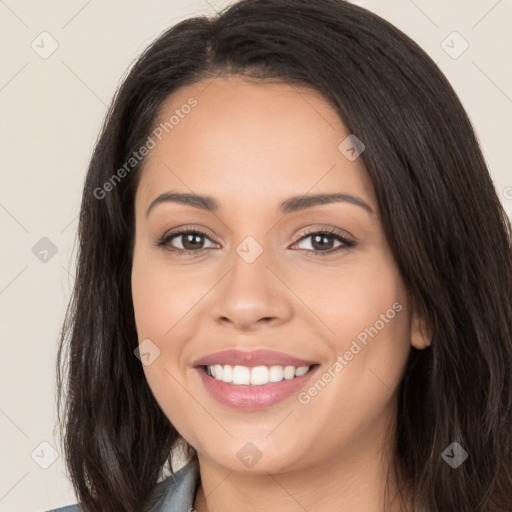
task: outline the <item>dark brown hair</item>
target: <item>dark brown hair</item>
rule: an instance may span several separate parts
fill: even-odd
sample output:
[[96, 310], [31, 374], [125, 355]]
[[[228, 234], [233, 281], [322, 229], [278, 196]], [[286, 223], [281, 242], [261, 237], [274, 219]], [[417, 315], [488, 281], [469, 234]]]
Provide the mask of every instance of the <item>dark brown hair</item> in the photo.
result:
[[[434, 62], [411, 39], [380, 17], [342, 0], [241, 0], [213, 18], [197, 17], [182, 21], [163, 34], [141, 55], [116, 93], [90, 161], [83, 194], [79, 224], [79, 248], [76, 282], [63, 327], [58, 357], [59, 426], [63, 431], [67, 465], [82, 511], [141, 511], [165, 466], [171, 464], [171, 448], [182, 439], [154, 399], [134, 351], [138, 343], [134, 319], [130, 283], [134, 227], [134, 195], [142, 161], [100, 198], [98, 192], [144, 143], [151, 132], [163, 101], [176, 89], [208, 77], [233, 74], [260, 79], [274, 79], [311, 88], [321, 93], [335, 108], [348, 130], [364, 142], [366, 149], [361, 156], [374, 186], [387, 239], [415, 308], [425, 317], [434, 334], [431, 347], [421, 351], [412, 348], [400, 389], [395, 465], [403, 469], [413, 490], [416, 503], [433, 512], [510, 512], [512, 504], [512, 272], [511, 225], [497, 196], [471, 124], [457, 96]], [[440, 455], [455, 440], [469, 453], [468, 460], [453, 470]]]

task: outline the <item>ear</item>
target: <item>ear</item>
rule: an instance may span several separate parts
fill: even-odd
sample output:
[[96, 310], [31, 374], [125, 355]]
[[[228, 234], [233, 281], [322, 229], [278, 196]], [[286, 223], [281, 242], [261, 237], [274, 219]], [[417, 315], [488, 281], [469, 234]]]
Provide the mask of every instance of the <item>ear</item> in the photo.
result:
[[412, 317], [411, 324], [411, 345], [420, 350], [424, 349], [431, 345], [433, 335], [432, 331], [428, 326], [425, 320], [415, 312]]

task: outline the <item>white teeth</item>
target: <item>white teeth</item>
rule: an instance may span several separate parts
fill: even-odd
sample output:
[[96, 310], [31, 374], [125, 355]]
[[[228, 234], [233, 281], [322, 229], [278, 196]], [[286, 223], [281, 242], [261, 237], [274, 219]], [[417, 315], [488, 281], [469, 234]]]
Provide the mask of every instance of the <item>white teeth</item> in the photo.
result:
[[269, 369], [265, 366], [259, 366], [251, 368], [251, 378], [250, 383], [253, 385], [263, 385], [269, 383]]
[[281, 366], [271, 366], [269, 372], [269, 378], [270, 382], [278, 382], [282, 380], [283, 380], [284, 376], [283, 375], [283, 367]]
[[248, 367], [240, 366], [234, 366], [233, 371], [233, 384], [242, 385], [242, 384], [246, 385], [250, 385], [250, 370]]
[[220, 365], [214, 365], [212, 373], [215, 378], [219, 380], [223, 380], [223, 367]]
[[283, 374], [285, 379], [289, 380], [295, 377], [295, 368], [292, 366], [285, 366]]
[[299, 377], [300, 376], [304, 375], [309, 369], [309, 367], [303, 366], [305, 367], [300, 367], [296, 369], [295, 374], [295, 376]]
[[269, 367], [265, 366], [247, 367], [238, 365], [234, 366], [228, 365], [216, 365], [206, 367], [206, 373], [217, 380], [236, 385], [265, 385], [269, 383], [279, 382], [284, 379], [289, 380], [306, 374], [309, 370], [310, 366], [297, 367], [289, 366], [273, 366]]
[[222, 375], [222, 380], [227, 383], [232, 382], [233, 378], [233, 370], [231, 366], [226, 364], [223, 368]]

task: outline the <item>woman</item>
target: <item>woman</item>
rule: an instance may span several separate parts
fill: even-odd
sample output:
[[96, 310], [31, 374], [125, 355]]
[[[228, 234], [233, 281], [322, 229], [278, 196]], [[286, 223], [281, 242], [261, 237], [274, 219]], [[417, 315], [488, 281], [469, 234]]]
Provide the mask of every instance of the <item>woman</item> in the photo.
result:
[[[432, 60], [409, 38], [378, 16], [341, 0], [242, 0], [212, 19], [201, 17], [185, 20], [162, 35], [141, 56], [118, 91], [91, 159], [84, 190], [79, 228], [80, 248], [76, 285], [61, 339], [58, 380], [62, 401], [60, 412], [68, 467], [81, 510], [313, 511], [502, 512], [512, 510], [512, 287], [511, 226], [498, 199], [469, 120], [453, 90]], [[179, 448], [184, 448], [185, 467], [158, 483], [179, 461]]]

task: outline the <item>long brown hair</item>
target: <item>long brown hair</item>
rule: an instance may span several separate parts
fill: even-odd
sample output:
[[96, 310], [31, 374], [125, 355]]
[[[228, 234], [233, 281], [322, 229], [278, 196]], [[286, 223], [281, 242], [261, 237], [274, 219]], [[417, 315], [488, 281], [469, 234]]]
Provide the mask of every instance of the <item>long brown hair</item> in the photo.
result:
[[[431, 347], [421, 352], [412, 348], [401, 385], [396, 438], [396, 466], [403, 468], [413, 488], [416, 503], [433, 512], [510, 512], [512, 506], [512, 274], [511, 225], [497, 196], [471, 124], [457, 96], [434, 62], [408, 37], [380, 17], [342, 0], [241, 0], [213, 18], [197, 17], [182, 21], [160, 36], [139, 58], [117, 92], [92, 155], [84, 187], [79, 224], [79, 251], [75, 286], [62, 331], [57, 370], [59, 425], [63, 432], [67, 465], [82, 511], [141, 511], [165, 466], [172, 463], [171, 449], [182, 439], [155, 401], [134, 351], [138, 344], [130, 286], [134, 225], [134, 194], [142, 161], [128, 170], [107, 192], [105, 185], [147, 140], [163, 101], [176, 89], [208, 77], [229, 73], [301, 85], [319, 91], [333, 106], [348, 129], [367, 146], [361, 157], [375, 188], [386, 236], [415, 308], [423, 314], [434, 333]], [[454, 470], [441, 455], [455, 441], [469, 454], [464, 463]]]

